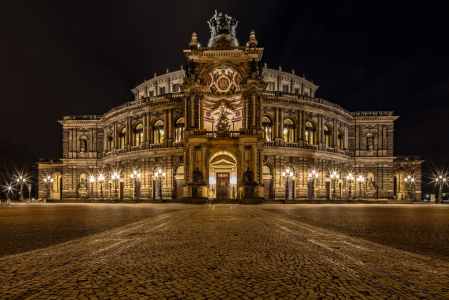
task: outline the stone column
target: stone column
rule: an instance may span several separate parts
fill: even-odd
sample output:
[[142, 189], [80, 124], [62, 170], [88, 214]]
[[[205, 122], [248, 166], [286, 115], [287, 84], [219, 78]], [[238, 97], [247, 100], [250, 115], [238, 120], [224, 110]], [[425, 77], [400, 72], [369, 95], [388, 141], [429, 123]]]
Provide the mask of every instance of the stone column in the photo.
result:
[[252, 169], [254, 176], [254, 181], [258, 182], [257, 181], [257, 152], [257, 147], [258, 146], [254, 145], [252, 147], [252, 165], [253, 163]]
[[317, 132], [318, 130], [317, 135], [317, 144], [320, 145], [321, 145], [322, 139], [322, 133], [321, 135], [322, 129], [322, 119], [321, 115], [318, 115], [318, 125]]
[[163, 144], [164, 146], [168, 146], [169, 129], [169, 125], [168, 110], [164, 110], [165, 114], [164, 115], [164, 140]]
[[382, 125], [378, 125], [378, 145], [377, 149], [380, 150], [384, 149], [383, 148], [382, 140], [383, 132], [383, 127]]
[[130, 118], [128, 117], [126, 121], [126, 135], [125, 139], [126, 141], [126, 145], [129, 145], [130, 143], [130, 132], [131, 134]]
[[263, 184], [263, 150], [259, 150], [258, 153], [259, 151], [259, 184]]
[[259, 129], [262, 129], [262, 116], [263, 112], [262, 107], [262, 101], [263, 95], [261, 94], [259, 94], [259, 122], [258, 121], [259, 125], [258, 124]]
[[255, 127], [256, 125], [255, 121], [256, 117], [256, 103], [255, 99], [256, 95], [254, 94], [252, 94], [252, 122], [251, 127]]
[[154, 134], [153, 127], [151, 124], [149, 127], [149, 144], [153, 144], [154, 142]]
[[200, 124], [199, 128], [202, 129], [204, 129], [204, 109], [203, 107], [204, 97], [201, 97], [200, 100], [200, 108], [199, 112], [200, 116]]
[[188, 170], [187, 157], [187, 151], [184, 151], [183, 155], [184, 169], [184, 184], [187, 184], [187, 174]]
[[201, 148], [202, 168], [203, 178], [206, 183], [208, 183], [209, 180], [207, 175], [207, 171], [206, 166], [207, 166], [206, 159], [206, 150], [207, 150], [206, 146], [202, 146]]
[[185, 117], [185, 121], [184, 126], [186, 130], [189, 126], [188, 127], [189, 122], [188, 105], [188, 97], [186, 96], [184, 100], [185, 102], [185, 109], [184, 113]]
[[344, 150], [348, 149], [348, 128], [346, 124], [344, 127]]
[[103, 151], [104, 153], [108, 152], [107, 146], [108, 144], [107, 139], [108, 141], [108, 129], [106, 128], [104, 128], [103, 135]]
[[113, 132], [113, 148], [115, 149], [119, 148], [117, 147], [118, 143], [118, 135], [117, 122], [114, 123]]
[[279, 110], [279, 139], [280, 137], [283, 141], [283, 123], [284, 125], [283, 118], [283, 110], [281, 107]]
[[245, 153], [244, 146], [239, 146], [240, 156], [240, 160], [239, 177], [239, 181], [242, 180], [243, 180], [243, 174], [245, 170], [244, 169], [244, 157]]
[[338, 145], [338, 124], [336, 120], [334, 118], [333, 123], [333, 147], [339, 146]]
[[279, 112], [279, 108], [276, 107], [274, 113], [275, 114], [274, 119], [274, 133], [273, 131], [274, 136], [273, 139], [276, 139], [278, 136], [278, 130], [279, 132], [278, 126], [278, 122], [279, 116], [278, 118]]
[[191, 95], [191, 127], [195, 127], [195, 95]]
[[195, 168], [194, 164], [195, 158], [194, 156], [196, 155], [195, 151], [194, 146], [190, 146], [189, 158], [190, 167], [189, 170], [189, 181], [192, 182], [193, 174], [193, 172]]
[[143, 115], [143, 139], [142, 143], [143, 141], [144, 145], [147, 140], [147, 129], [148, 131], [147, 124], [147, 116], [145, 112]]
[[151, 143], [151, 135], [152, 127], [150, 123], [150, 114], [148, 113], [146, 114], [147, 126], [147, 136], [146, 141], [147, 139], [148, 143]]
[[247, 106], [246, 108], [247, 102], [247, 98], [246, 100], [247, 96], [245, 95], [243, 95], [243, 109], [242, 113], [243, 111], [242, 122], [242, 128], [247, 128]]
[[298, 142], [302, 140], [303, 140], [303, 133], [304, 129], [303, 124], [303, 112], [299, 110], [298, 110], [297, 114], [298, 124], [298, 129], [297, 136]]
[[169, 115], [168, 113], [169, 130], [169, 139], [172, 140], [173, 138], [173, 111], [171, 108], [170, 110], [168, 110]]

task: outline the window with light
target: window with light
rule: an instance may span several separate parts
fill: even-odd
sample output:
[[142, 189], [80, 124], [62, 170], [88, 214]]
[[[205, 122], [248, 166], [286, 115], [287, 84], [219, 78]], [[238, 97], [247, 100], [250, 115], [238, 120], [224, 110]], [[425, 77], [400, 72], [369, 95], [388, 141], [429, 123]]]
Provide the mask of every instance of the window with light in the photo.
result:
[[176, 121], [175, 126], [175, 142], [179, 142], [184, 139], [184, 134], [185, 120], [184, 118], [180, 118]]
[[268, 117], [264, 116], [262, 118], [262, 126], [264, 133], [264, 139], [267, 141], [272, 141], [272, 127], [273, 125], [271, 121]]
[[294, 136], [295, 131], [294, 124], [293, 120], [289, 119], [285, 119], [284, 122], [284, 128], [283, 132], [284, 138], [284, 142], [295, 142], [295, 134]]
[[136, 125], [133, 135], [134, 135], [133, 141], [134, 139], [134, 146], [140, 146], [143, 141], [143, 127], [142, 123]]
[[162, 143], [164, 139], [164, 122], [161, 120], [157, 120], [159, 121], [156, 121], [153, 128], [154, 132], [154, 143], [157, 144]]

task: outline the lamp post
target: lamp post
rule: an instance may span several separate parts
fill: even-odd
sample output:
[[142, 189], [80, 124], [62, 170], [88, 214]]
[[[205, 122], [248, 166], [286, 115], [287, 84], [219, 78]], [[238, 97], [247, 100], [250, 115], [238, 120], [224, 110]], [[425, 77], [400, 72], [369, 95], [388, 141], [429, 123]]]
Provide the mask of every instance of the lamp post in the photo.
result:
[[137, 197], [137, 179], [140, 178], [141, 174], [136, 171], [132, 171], [134, 172], [130, 174], [131, 179], [134, 181], [134, 194], [133, 196], [134, 200], [138, 199], [141, 197]]
[[89, 183], [90, 181], [91, 186], [90, 201], [92, 202], [94, 199], [93, 190], [93, 186], [95, 181], [94, 176], [90, 176]]
[[437, 203], [443, 203], [442, 188], [442, 187], [446, 182], [446, 178], [442, 178], [444, 177], [442, 176], [441, 175], [436, 178], [435, 179], [436, 183], [440, 184], [439, 185], [439, 193], [438, 200], [434, 201]]
[[289, 184], [288, 183], [289, 179], [292, 180], [294, 174], [293, 173], [288, 167], [285, 172], [282, 172], [282, 177], [286, 179], [285, 198], [287, 200], [292, 200], [290, 196]]
[[119, 180], [120, 176], [117, 172], [114, 172], [111, 176], [112, 181], [114, 182], [115, 194], [114, 199], [117, 200], [118, 200], [117, 193], [117, 184]]
[[50, 186], [53, 182], [55, 180], [48, 175], [47, 177], [44, 177], [44, 186], [48, 187], [47, 188], [47, 196], [45, 200], [49, 200], [47, 199], [50, 198]]
[[13, 187], [9, 186], [7, 188], [7, 204], [11, 204], [11, 198], [10, 194], [12, 193], [12, 188]]
[[349, 183], [349, 187], [348, 200], [352, 200], [351, 188], [351, 184], [354, 179], [352, 172], [351, 174], [350, 172], [346, 178]]
[[331, 174], [330, 175], [331, 180], [333, 183], [333, 187], [334, 185], [333, 192], [333, 201], [336, 201], [336, 182], [339, 178], [340, 177], [338, 173], [335, 171]]
[[100, 183], [100, 195], [99, 200], [104, 200], [102, 186], [103, 183], [105, 178], [104, 178], [103, 174], [99, 174], [98, 179], [98, 180]]
[[408, 192], [407, 199], [408, 201], [412, 200], [411, 197], [411, 192], [412, 184], [414, 183], [415, 179], [410, 175], [408, 175], [404, 180], [405, 184], [409, 185], [408, 186]]
[[[167, 175], [166, 174], [164, 171], [163, 173], [161, 169], [158, 170], [158, 171], [154, 173], [154, 175], [156, 178], [156, 180], [160, 180]], [[162, 199], [162, 182], [161, 182], [159, 187], [159, 191], [158, 192], [160, 193], [156, 193], [157, 200], [158, 199]]]
[[20, 176], [17, 180], [17, 184], [21, 185], [20, 186], [20, 195], [19, 200], [24, 200], [23, 195], [23, 184], [27, 183], [26, 182], [26, 179], [24, 177]]
[[360, 201], [363, 200], [362, 197], [362, 183], [363, 183], [365, 179], [364, 179], [363, 175], [359, 175], [358, 179], [357, 177], [357, 181], [358, 181], [360, 185], [359, 192], [359, 199]]
[[309, 179], [311, 179], [313, 183], [312, 192], [312, 200], [316, 200], [315, 197], [315, 180], [318, 180], [319, 174], [319, 173], [315, 171], [317, 170], [312, 170], [309, 174]]

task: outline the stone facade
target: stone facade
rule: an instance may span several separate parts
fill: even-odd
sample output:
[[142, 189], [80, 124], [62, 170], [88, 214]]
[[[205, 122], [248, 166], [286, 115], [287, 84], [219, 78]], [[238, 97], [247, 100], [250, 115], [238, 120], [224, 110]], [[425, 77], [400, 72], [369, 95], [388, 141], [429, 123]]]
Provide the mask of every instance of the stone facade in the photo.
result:
[[[263, 48], [258, 48], [253, 31], [247, 46], [199, 47], [194, 33], [189, 49], [183, 51], [188, 64], [180, 70], [153, 77], [132, 89], [134, 100], [112, 109], [103, 115], [81, 116], [66, 116], [61, 121], [63, 137], [62, 161], [53, 162], [43, 159], [40, 163], [40, 177], [60, 173], [60, 198], [67, 201], [100, 200], [103, 190], [103, 200], [126, 200], [183, 201], [196, 197], [212, 199], [237, 199], [246, 197], [243, 179], [244, 171], [252, 172], [255, 185], [254, 197], [270, 200], [319, 200], [348, 200], [349, 188], [348, 174], [365, 177], [363, 183], [352, 181], [351, 188], [353, 197], [373, 200], [403, 198], [406, 193], [402, 184], [403, 176], [412, 175], [420, 183], [422, 161], [417, 158], [396, 158], [393, 151], [394, 139], [394, 121], [398, 118], [390, 111], [349, 112], [338, 105], [315, 96], [318, 86], [304, 77], [278, 70], [271, 69], [261, 64]], [[216, 131], [220, 105], [225, 105], [230, 129], [226, 131]], [[421, 192], [420, 184], [413, 186], [413, 197], [419, 200]], [[413, 168], [404, 168], [405, 159], [414, 159]], [[51, 197], [46, 193], [42, 180], [40, 188], [41, 197]], [[202, 182], [195, 182], [194, 171], [201, 172]], [[309, 173], [313, 170], [320, 175], [315, 180], [310, 180]], [[329, 175], [335, 171], [340, 178], [333, 181]], [[289, 179], [282, 175], [288, 168], [292, 174]], [[101, 173], [106, 178], [101, 184], [97, 179]], [[118, 180], [110, 178], [113, 173], [119, 174]], [[90, 175], [95, 179], [94, 184], [89, 183]], [[129, 175], [140, 174], [137, 180]]]

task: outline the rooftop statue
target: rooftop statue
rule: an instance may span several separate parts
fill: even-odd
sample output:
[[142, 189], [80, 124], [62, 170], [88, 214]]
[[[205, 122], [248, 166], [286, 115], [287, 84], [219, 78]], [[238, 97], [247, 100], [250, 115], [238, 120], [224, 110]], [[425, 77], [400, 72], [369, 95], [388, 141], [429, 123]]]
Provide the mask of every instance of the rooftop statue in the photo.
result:
[[225, 14], [224, 17], [222, 13], [217, 14], [217, 12], [215, 9], [215, 13], [213, 17], [208, 22], [211, 32], [211, 37], [213, 37], [219, 34], [229, 34], [235, 37], [236, 33], [235, 29], [237, 26], [238, 21], [236, 19], [229, 16]]

